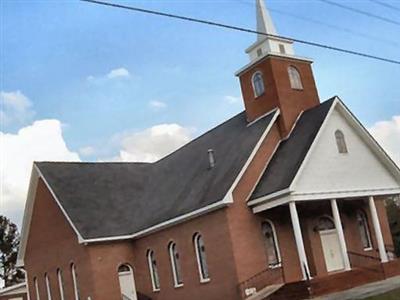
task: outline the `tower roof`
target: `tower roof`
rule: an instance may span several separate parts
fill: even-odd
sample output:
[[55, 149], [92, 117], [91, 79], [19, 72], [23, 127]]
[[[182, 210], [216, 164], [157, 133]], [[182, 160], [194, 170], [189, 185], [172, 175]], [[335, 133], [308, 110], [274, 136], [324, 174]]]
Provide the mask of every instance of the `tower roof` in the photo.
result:
[[[264, 0], [256, 0], [256, 11], [257, 27], [257, 31], [260, 32], [273, 35], [277, 35], [277, 32], [272, 20], [272, 19], [265, 5], [265, 4]], [[259, 41], [265, 39], [265, 35], [259, 34], [258, 35], [257, 40]]]

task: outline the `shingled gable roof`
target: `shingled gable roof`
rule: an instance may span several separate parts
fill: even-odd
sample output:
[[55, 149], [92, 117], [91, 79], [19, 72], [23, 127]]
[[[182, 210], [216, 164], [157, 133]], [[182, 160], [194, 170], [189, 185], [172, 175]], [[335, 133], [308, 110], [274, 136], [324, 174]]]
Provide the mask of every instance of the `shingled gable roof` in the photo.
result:
[[[36, 162], [38, 169], [70, 220], [84, 240], [131, 235], [156, 225], [214, 204], [223, 200], [262, 136], [278, 115], [276, 110], [249, 126], [243, 112], [211, 130], [164, 158], [154, 163], [83, 163], [61, 162]], [[210, 170], [207, 153], [208, 148], [215, 150], [216, 166]]]
[[288, 139], [281, 142], [250, 198], [250, 201], [289, 188], [294, 178], [309, 150], [321, 126], [336, 98], [336, 96], [322, 103], [318, 106], [308, 110], [303, 113], [297, 122]]

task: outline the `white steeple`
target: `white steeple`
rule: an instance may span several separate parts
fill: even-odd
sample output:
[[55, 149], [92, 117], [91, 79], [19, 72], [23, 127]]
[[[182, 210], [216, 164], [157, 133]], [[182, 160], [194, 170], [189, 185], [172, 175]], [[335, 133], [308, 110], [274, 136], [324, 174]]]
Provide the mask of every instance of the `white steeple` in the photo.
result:
[[[256, 42], [245, 51], [248, 53], [252, 62], [257, 60], [261, 57], [264, 57], [265, 55], [272, 54], [284, 56], [294, 56], [293, 41], [286, 39], [275, 37], [270, 37], [263, 34], [258, 34]], [[263, 0], [256, 0], [256, 9], [257, 27], [257, 31], [263, 33], [271, 35], [276, 36], [278, 35], [275, 26]]]
[[[257, 31], [260, 32], [267, 33], [265, 34], [277, 35], [277, 33], [271, 17], [268, 11], [265, 6], [265, 4], [263, 0], [256, 0], [256, 9], [257, 27]], [[257, 40], [259, 41], [265, 39], [265, 35], [259, 34], [258, 35]]]

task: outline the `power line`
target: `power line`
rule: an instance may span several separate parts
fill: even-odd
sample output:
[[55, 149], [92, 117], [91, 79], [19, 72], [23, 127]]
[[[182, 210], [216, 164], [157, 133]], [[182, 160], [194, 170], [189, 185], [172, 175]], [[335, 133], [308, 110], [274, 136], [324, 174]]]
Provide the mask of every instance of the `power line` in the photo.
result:
[[359, 52], [351, 50], [345, 49], [314, 42], [288, 37], [268, 34], [254, 30], [236, 26], [219, 23], [211, 21], [178, 15], [145, 9], [135, 7], [112, 3], [95, 0], [81, 0], [81, 1], [112, 7], [125, 9], [137, 12], [145, 13], [160, 16], [176, 19], [218, 27], [233, 30], [249, 33], [257, 34], [266, 36], [272, 38], [291, 40], [291, 41], [307, 45], [331, 50], [354, 55], [386, 62], [400, 65], [400, 61], [396, 60]]
[[378, 0], [369, 0], [372, 2], [387, 8], [392, 9], [398, 11], [400, 11], [400, 8], [390, 4], [389, 3]]
[[399, 22], [395, 20], [384, 17], [368, 12], [339, 3], [333, 1], [327, 0], [320, 0], [318, 1], [323, 2], [330, 5], [342, 8], [343, 9], [357, 13], [363, 15], [373, 18], [378, 19], [385, 22], [400, 26], [400, 22]]
[[[310, 18], [302, 16], [288, 12], [276, 9], [269, 8], [269, 11], [296, 19], [304, 21], [310, 23], [321, 25], [330, 28], [334, 30], [343, 32], [368, 39], [383, 42], [389, 44], [393, 46], [399, 46], [399, 43], [395, 42], [391, 40], [368, 34], [357, 31], [343, 27], [328, 23], [315, 19]], [[254, 2], [250, 2], [243, 0], [239, 0], [238, 4], [239, 3], [243, 4], [254, 7]], [[369, 0], [372, 1], [374, 0]]]

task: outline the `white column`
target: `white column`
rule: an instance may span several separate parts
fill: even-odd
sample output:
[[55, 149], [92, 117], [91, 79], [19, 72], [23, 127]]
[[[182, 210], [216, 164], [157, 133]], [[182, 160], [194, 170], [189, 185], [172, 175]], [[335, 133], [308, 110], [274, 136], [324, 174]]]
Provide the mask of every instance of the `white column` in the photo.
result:
[[351, 270], [350, 262], [349, 259], [347, 251], [347, 247], [344, 235], [343, 230], [342, 224], [338, 207], [336, 199], [331, 199], [331, 207], [335, 225], [337, 232], [342, 254], [344, 265], [345, 270]]
[[305, 250], [303, 240], [300, 224], [297, 210], [295, 202], [290, 202], [289, 205], [292, 224], [299, 257], [301, 269], [302, 270], [303, 278], [304, 279], [310, 278], [310, 273], [309, 269]]
[[369, 206], [372, 220], [374, 229], [375, 236], [378, 244], [378, 247], [381, 260], [382, 263], [388, 262], [388, 258], [385, 247], [382, 233], [380, 224], [379, 219], [376, 208], [374, 198], [375, 197], [371, 196], [369, 198]]

